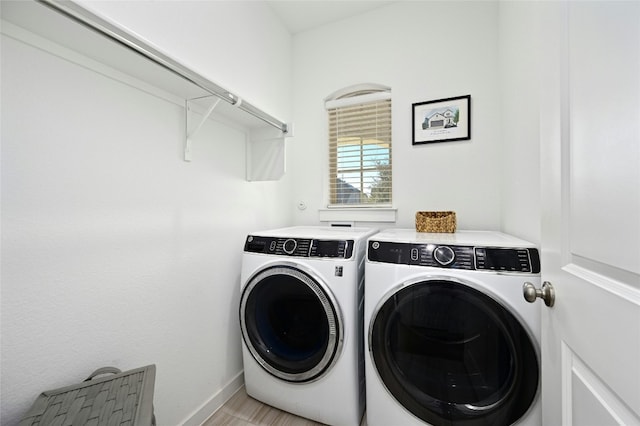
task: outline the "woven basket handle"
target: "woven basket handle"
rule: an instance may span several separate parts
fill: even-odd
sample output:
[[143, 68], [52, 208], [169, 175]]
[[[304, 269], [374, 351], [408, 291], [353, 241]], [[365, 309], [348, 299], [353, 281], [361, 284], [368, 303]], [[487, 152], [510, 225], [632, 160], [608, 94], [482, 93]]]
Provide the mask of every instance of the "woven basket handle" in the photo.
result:
[[122, 372], [118, 368], [112, 367], [103, 367], [94, 371], [88, 378], [84, 380], [85, 382], [90, 380], [99, 375], [106, 374], [118, 374]]

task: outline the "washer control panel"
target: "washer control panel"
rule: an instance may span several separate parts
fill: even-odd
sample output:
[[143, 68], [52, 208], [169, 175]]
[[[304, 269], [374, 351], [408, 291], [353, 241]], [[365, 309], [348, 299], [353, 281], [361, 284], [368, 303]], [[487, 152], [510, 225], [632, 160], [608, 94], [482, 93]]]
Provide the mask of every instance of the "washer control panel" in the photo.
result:
[[475, 247], [476, 269], [487, 270], [525, 272], [531, 272], [540, 273], [540, 264], [539, 255], [537, 249], [513, 249], [495, 248]]
[[249, 235], [245, 242], [244, 251], [246, 252], [286, 256], [329, 258], [335, 258], [350, 259], [353, 254], [354, 240], [324, 240], [318, 239], [296, 238], [269, 237]]
[[540, 273], [540, 262], [538, 249], [532, 248], [517, 248], [483, 247], [434, 244], [401, 243], [370, 240], [367, 253], [368, 261], [377, 262], [443, 268], [470, 270], [483, 270], [522, 273]]

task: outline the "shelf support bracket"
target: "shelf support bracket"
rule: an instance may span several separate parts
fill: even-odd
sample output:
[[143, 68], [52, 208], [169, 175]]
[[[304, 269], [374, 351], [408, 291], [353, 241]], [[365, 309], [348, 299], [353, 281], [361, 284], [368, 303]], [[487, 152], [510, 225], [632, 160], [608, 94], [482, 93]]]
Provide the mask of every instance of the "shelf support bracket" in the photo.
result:
[[191, 132], [189, 129], [189, 125], [190, 119], [189, 119], [191, 107], [189, 98], [185, 101], [185, 112], [186, 116], [185, 118], [186, 136], [184, 154], [184, 161], [190, 162], [192, 159], [192, 141], [193, 137], [197, 134], [203, 125], [210, 116], [221, 100], [219, 97], [211, 96], [215, 98], [215, 99], [209, 107], [195, 127]]

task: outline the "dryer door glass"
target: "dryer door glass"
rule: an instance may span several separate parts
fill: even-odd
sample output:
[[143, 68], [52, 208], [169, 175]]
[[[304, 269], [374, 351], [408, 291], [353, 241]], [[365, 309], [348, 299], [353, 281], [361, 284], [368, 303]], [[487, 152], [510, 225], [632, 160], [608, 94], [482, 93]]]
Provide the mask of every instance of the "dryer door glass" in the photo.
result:
[[334, 362], [341, 346], [341, 322], [331, 298], [317, 279], [299, 269], [286, 266], [278, 266], [263, 270], [249, 281], [242, 295], [240, 309], [240, 317], [242, 332], [245, 343], [258, 363], [271, 374], [285, 380], [295, 382], [304, 382], [316, 379], [323, 375]]
[[503, 306], [485, 294], [461, 283], [441, 280], [421, 282], [402, 288], [381, 304], [370, 325], [370, 351], [377, 372], [390, 393], [407, 409], [421, 419], [433, 425], [449, 425], [453, 422], [467, 425], [512, 424], [528, 410], [538, 390], [539, 369], [537, 352], [528, 333], [514, 316]]

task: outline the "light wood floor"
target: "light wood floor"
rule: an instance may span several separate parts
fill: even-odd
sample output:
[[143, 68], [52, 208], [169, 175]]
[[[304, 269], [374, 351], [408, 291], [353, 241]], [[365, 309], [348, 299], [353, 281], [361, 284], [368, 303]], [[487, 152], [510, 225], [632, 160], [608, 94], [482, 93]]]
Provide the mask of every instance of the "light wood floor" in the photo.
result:
[[[265, 426], [324, 426], [323, 424], [288, 413], [262, 403], [248, 396], [243, 386], [238, 392], [209, 418], [201, 426], [244, 426], [248, 425]], [[361, 426], [366, 426], [366, 421], [363, 419]]]

